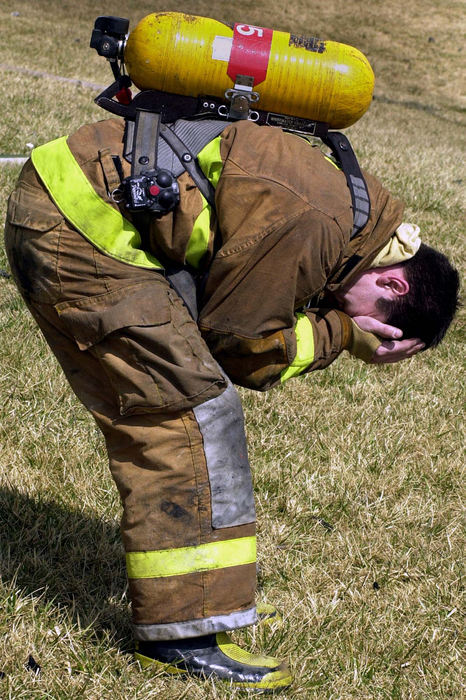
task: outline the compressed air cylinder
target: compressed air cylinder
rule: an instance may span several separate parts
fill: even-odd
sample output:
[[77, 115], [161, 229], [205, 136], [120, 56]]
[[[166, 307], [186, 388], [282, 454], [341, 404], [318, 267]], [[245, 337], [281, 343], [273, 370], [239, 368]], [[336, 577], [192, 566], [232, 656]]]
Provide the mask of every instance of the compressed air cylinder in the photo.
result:
[[253, 90], [259, 93], [260, 98], [256, 105], [258, 109], [328, 123], [331, 128], [344, 128], [356, 122], [366, 111], [371, 101], [374, 82], [373, 72], [367, 58], [354, 47], [336, 42], [304, 37], [247, 24], [236, 23], [233, 28], [216, 20], [174, 12], [151, 14], [142, 19], [129, 35], [124, 53], [124, 61], [130, 78], [140, 90], [153, 89], [186, 96], [210, 95], [224, 100], [225, 90], [233, 88], [239, 76], [253, 77]]

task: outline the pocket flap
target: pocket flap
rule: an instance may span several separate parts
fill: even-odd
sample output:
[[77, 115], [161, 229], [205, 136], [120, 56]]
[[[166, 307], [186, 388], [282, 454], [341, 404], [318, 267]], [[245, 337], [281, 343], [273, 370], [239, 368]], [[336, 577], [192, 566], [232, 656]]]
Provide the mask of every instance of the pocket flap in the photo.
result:
[[80, 349], [84, 350], [99, 342], [107, 335], [120, 329], [135, 326], [152, 326], [161, 325], [169, 322], [171, 317], [167, 286], [163, 279], [123, 287], [113, 292], [56, 304], [55, 308], [68, 331], [72, 336]]
[[37, 193], [22, 187], [13, 192], [8, 200], [7, 220], [10, 224], [37, 231], [43, 233], [50, 230], [63, 221], [63, 217], [50, 200], [45, 198], [44, 193], [37, 189]]

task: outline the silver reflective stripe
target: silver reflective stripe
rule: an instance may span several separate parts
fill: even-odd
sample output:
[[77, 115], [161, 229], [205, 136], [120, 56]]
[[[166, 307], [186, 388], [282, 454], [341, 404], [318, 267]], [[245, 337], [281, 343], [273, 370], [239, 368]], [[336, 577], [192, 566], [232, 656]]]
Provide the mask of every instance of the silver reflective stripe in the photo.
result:
[[[216, 529], [255, 522], [254, 497], [244, 427], [244, 418], [240, 399], [236, 390], [225, 374], [227, 388], [221, 395], [194, 407], [193, 411], [202, 436], [211, 493], [212, 527]], [[197, 320], [197, 307], [195, 281], [191, 274], [185, 269], [174, 273], [169, 272], [167, 278], [175, 290], [183, 300], [194, 319]]]
[[353, 218], [353, 226], [352, 235], [364, 227], [367, 222], [370, 210], [370, 202], [366, 186], [363, 179], [352, 174], [349, 175], [353, 186], [353, 191], [355, 207]]
[[247, 452], [247, 446], [244, 428], [244, 419], [240, 399], [232, 383], [228, 380], [227, 388], [221, 395], [199, 405], [193, 409], [203, 440], [211, 491], [212, 525], [216, 529], [255, 522], [254, 498], [251, 475]]
[[147, 624], [139, 625], [133, 624], [132, 627], [134, 638], [141, 641], [152, 641], [182, 639], [231, 630], [242, 627], [255, 624], [258, 618], [255, 606], [247, 610], [235, 612], [225, 615], [211, 616], [211, 617], [187, 621], [162, 624]]

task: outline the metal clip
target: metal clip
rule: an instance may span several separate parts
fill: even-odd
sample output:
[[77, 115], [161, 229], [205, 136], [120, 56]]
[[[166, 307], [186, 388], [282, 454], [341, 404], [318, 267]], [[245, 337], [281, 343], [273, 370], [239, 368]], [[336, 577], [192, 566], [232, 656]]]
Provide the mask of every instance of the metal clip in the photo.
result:
[[248, 119], [250, 111], [251, 104], [259, 101], [260, 94], [252, 90], [254, 80], [253, 76], [237, 75], [235, 85], [233, 89], [228, 89], [225, 93], [225, 98], [231, 102], [228, 116], [232, 119]]
[[120, 185], [113, 190], [110, 194], [110, 196], [114, 203], [118, 205], [124, 202], [124, 191], [121, 183]]

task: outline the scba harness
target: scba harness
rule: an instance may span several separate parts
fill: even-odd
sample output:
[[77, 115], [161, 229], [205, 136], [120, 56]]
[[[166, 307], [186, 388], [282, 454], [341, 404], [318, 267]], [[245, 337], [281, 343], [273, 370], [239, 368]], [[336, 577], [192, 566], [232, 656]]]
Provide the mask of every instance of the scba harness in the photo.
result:
[[[200, 168], [196, 157], [205, 146], [235, 120], [249, 119], [257, 123], [275, 126], [302, 136], [319, 138], [329, 149], [345, 175], [353, 205], [353, 226], [351, 238], [364, 228], [369, 218], [370, 202], [367, 188], [356, 157], [347, 136], [338, 131], [330, 131], [331, 121], [341, 124], [342, 110], [338, 103], [324, 105], [329, 122], [308, 117], [322, 114], [322, 104], [298, 105], [297, 116], [257, 108], [263, 96], [265, 104], [275, 106], [274, 96], [267, 85], [271, 45], [276, 35], [283, 43], [283, 37], [288, 37], [288, 52], [304, 51], [323, 61], [335, 42], [320, 42], [245, 24], [236, 24], [231, 38], [213, 32], [231, 33], [231, 29], [212, 20], [175, 13], [158, 13], [143, 19], [128, 38], [129, 20], [115, 17], [98, 17], [95, 23], [90, 46], [109, 60], [116, 81], [96, 98], [96, 103], [105, 109], [124, 118], [126, 123], [124, 156], [131, 164], [131, 175], [123, 180], [113, 195], [132, 212], [150, 211], [160, 217], [173, 210], [179, 202], [179, 189], [177, 179], [183, 171], [187, 171], [211, 207], [215, 210], [215, 190]], [[157, 45], [158, 36], [165, 30], [164, 42], [169, 41], [176, 22], [178, 43], [168, 46], [180, 54], [180, 26], [188, 40], [193, 26], [203, 34], [203, 45], [211, 43], [213, 61], [226, 63], [223, 88], [206, 72], [207, 87], [212, 87], [218, 95], [200, 94], [196, 97], [191, 96], [193, 86], [177, 83], [178, 93], [158, 89], [161, 78], [170, 85], [170, 54], [165, 44], [162, 51]], [[136, 76], [137, 85], [143, 89], [133, 98], [129, 89], [133, 81], [125, 72], [125, 62]], [[364, 104], [355, 106], [343, 119], [352, 123], [368, 108]], [[148, 77], [138, 73], [141, 63], [151, 63], [151, 58], [157, 69]], [[139, 60], [141, 51], [153, 51], [143, 61]], [[371, 72], [370, 65], [363, 77], [369, 85]], [[314, 73], [324, 68], [328, 71], [328, 66], [313, 65]], [[252, 90], [262, 82], [263, 94]], [[359, 101], [367, 102], [367, 87]], [[362, 54], [358, 53], [355, 65], [360, 66]], [[351, 69], [352, 54], [348, 52], [348, 64]], [[229, 81], [235, 87], [224, 90]], [[344, 85], [341, 90], [346, 90], [352, 86]], [[353, 48], [338, 45], [354, 52]]]
[[177, 179], [183, 171], [187, 171], [204, 197], [214, 210], [215, 206], [215, 190], [200, 168], [196, 157], [204, 147], [228, 126], [228, 122], [213, 120], [198, 121], [178, 120], [173, 124], [163, 124], [159, 113], [136, 108], [135, 120], [126, 120], [126, 126], [124, 156], [131, 164], [131, 176], [122, 181], [122, 192], [128, 207], [132, 211], [150, 210], [161, 215], [172, 210], [179, 203], [179, 191]]

